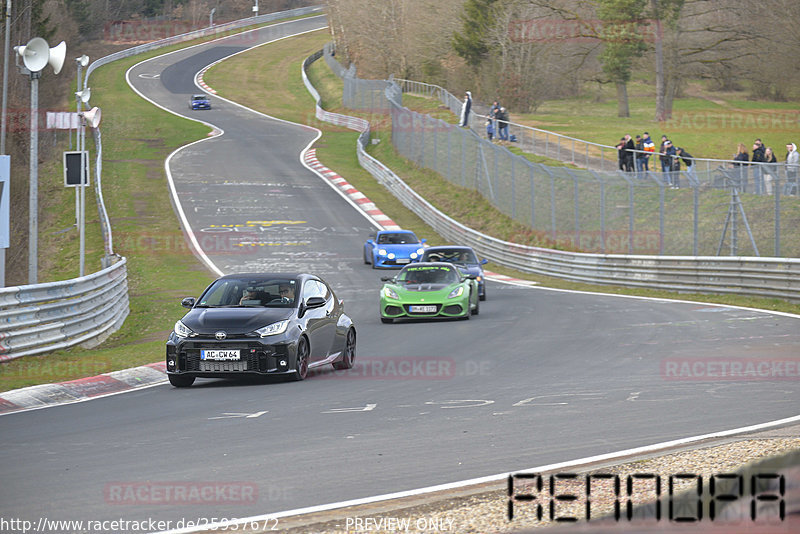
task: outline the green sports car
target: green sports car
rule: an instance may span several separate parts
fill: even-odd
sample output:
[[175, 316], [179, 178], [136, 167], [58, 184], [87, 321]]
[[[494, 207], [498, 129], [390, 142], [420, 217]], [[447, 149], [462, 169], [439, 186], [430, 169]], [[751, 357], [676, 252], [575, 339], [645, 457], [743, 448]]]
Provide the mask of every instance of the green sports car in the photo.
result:
[[476, 277], [463, 272], [451, 263], [435, 262], [407, 264], [395, 277], [385, 277], [380, 279], [386, 283], [380, 293], [380, 311], [382, 323], [390, 323], [397, 318], [458, 318], [469, 319], [470, 315], [477, 315], [479, 311], [479, 295]]

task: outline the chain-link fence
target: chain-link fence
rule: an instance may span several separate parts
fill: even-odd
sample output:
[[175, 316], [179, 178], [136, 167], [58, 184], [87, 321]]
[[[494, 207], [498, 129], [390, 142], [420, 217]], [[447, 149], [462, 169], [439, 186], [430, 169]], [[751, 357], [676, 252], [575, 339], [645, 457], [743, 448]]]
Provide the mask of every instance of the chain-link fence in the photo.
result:
[[[516, 221], [526, 224], [551, 246], [589, 252], [669, 255], [800, 256], [800, 209], [796, 182], [787, 181], [787, 167], [782, 164], [772, 164], [761, 176], [762, 189], [755, 195], [752, 167], [732, 167], [732, 162], [696, 159], [691, 171], [649, 172], [625, 172], [616, 170], [617, 148], [599, 145], [519, 125], [509, 125], [524, 152], [546, 155], [574, 166], [554, 166], [534, 163], [485, 138], [485, 117], [473, 113], [467, 129], [404, 108], [398, 96], [405, 90], [438, 99], [458, 116], [462, 101], [440, 87], [406, 80], [391, 81], [359, 80], [352, 69], [344, 74], [344, 106], [374, 113], [383, 113], [388, 103], [392, 115], [392, 143], [400, 154], [422, 167], [432, 169], [454, 185], [479, 191], [493, 206]], [[770, 186], [768, 195], [763, 177], [768, 175]], [[381, 85], [388, 90], [379, 96]]]

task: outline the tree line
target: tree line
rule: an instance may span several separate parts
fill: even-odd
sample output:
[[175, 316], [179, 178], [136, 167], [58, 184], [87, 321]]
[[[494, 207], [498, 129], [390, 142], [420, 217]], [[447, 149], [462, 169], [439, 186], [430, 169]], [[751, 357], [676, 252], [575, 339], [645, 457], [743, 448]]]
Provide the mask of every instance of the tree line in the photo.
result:
[[800, 2], [793, 0], [623, 0], [384, 0], [328, 0], [331, 30], [338, 46], [366, 77], [398, 76], [447, 86], [455, 92], [468, 89], [487, 102], [497, 97], [520, 112], [535, 110], [545, 100], [575, 96], [607, 84], [616, 87], [619, 116], [629, 116], [627, 86], [634, 77], [655, 85], [654, 120], [670, 119], [673, 99], [681, 95], [689, 80], [707, 80], [713, 90], [747, 90], [755, 98], [781, 101], [796, 97], [800, 71]]

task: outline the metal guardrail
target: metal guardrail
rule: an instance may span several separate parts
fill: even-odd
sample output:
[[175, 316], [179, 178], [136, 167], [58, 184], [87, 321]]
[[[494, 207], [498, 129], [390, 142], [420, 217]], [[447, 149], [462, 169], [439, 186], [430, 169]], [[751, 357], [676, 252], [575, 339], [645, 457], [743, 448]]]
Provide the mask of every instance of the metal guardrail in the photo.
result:
[[24, 356], [62, 349], [81, 344], [88, 348], [99, 344], [109, 335], [119, 329], [129, 313], [126, 259], [121, 257], [115, 264], [96, 273], [79, 278], [49, 283], [12, 287], [0, 289], [0, 362]]
[[406, 207], [414, 212], [444, 238], [455, 243], [471, 246], [482, 256], [498, 263], [521, 271], [592, 284], [606, 284], [676, 291], [775, 297], [800, 302], [800, 259], [776, 258], [699, 256], [661, 256], [577, 253], [525, 246], [497, 239], [470, 228], [445, 215], [419, 195], [390, 169], [364, 151], [369, 139], [369, 124], [365, 120], [327, 112], [320, 107], [318, 94], [307, 78], [306, 67], [323, 55], [321, 50], [305, 60], [302, 71], [304, 83], [315, 99], [318, 119], [362, 131], [357, 146], [359, 162]]
[[[87, 348], [98, 345], [108, 336], [119, 329], [129, 313], [129, 306], [126, 259], [113, 254], [113, 237], [102, 194], [102, 148], [100, 130], [95, 128], [94, 133], [98, 150], [96, 168], [96, 195], [104, 241], [105, 254], [102, 271], [79, 278], [50, 283], [0, 288], [0, 362], [26, 356], [68, 348], [79, 344]], [[110, 54], [91, 63], [86, 71], [83, 88], [87, 88], [90, 75], [97, 68], [117, 60], [170, 45], [279, 19], [319, 12], [321, 7], [309, 7], [252, 17], [167, 38]]]

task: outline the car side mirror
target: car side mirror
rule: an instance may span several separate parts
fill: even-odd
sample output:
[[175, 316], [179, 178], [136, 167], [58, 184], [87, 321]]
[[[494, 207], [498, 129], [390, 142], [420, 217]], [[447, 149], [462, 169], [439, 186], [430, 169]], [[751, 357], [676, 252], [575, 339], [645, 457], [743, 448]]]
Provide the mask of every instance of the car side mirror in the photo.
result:
[[185, 308], [191, 308], [195, 305], [196, 299], [193, 297], [186, 297], [181, 301], [181, 305]]
[[371, 238], [366, 241], [367, 244], [374, 244], [374, 240]]
[[381, 277], [380, 280], [384, 282], [387, 282], [394, 281], [394, 278], [392, 277]]
[[423, 244], [427, 242], [426, 238], [424, 238], [420, 240], [420, 243]]
[[467, 273], [466, 278], [471, 280], [475, 280], [477, 279], [477, 275], [473, 274], [468, 274]]
[[482, 265], [488, 264], [489, 260], [485, 258], [480, 261], [481, 266]]
[[309, 297], [305, 302], [305, 308], [310, 309], [319, 308], [325, 305], [325, 299], [321, 297]]

